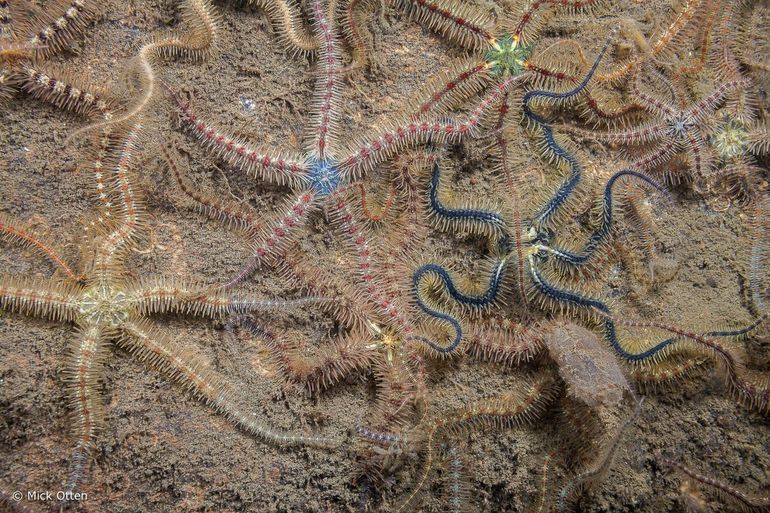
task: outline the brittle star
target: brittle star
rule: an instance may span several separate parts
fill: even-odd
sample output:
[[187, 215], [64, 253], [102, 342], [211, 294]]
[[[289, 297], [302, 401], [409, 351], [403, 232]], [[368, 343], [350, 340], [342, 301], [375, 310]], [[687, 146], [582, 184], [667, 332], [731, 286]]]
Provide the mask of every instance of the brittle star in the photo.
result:
[[[549, 14], [561, 9], [569, 13], [588, 12], [601, 3], [597, 0], [521, 0], [498, 19], [494, 19], [480, 9], [462, 2], [451, 0], [389, 0], [423, 25], [443, 35], [474, 54], [453, 64], [429, 84], [427, 98], [417, 106], [416, 113], [422, 115], [466, 98], [508, 77], [522, 76], [521, 84], [528, 82], [540, 82], [547, 79], [576, 82], [578, 77], [572, 76], [563, 69], [559, 69], [546, 59], [539, 63], [533, 56], [533, 51]], [[600, 118], [613, 119], [637, 108], [635, 104], [617, 112], [605, 112], [588, 92], [583, 92], [588, 108]], [[584, 62], [579, 46], [580, 62]]]
[[591, 139], [604, 142], [636, 145], [653, 143], [646, 154], [640, 157], [631, 159], [631, 167], [642, 169], [652, 169], [671, 160], [676, 154], [684, 152], [689, 159], [694, 178], [703, 179], [707, 177], [709, 165], [705, 149], [708, 141], [705, 122], [713, 113], [723, 98], [732, 91], [746, 87], [748, 83], [746, 79], [736, 78], [719, 84], [700, 100], [687, 104], [681, 101], [675, 89], [665, 77], [655, 72], [658, 78], [668, 86], [674, 95], [673, 101], [664, 101], [641, 90], [638, 75], [634, 83], [634, 95], [657, 120], [645, 123], [638, 127], [604, 132], [588, 130], [567, 126], [561, 128], [566, 132], [585, 139]]
[[34, 317], [75, 324], [77, 334], [64, 367], [67, 397], [74, 412], [74, 431], [75, 442], [66, 489], [72, 492], [82, 479], [99, 430], [104, 422], [100, 390], [110, 340], [133, 356], [190, 390], [193, 394], [246, 432], [275, 444], [327, 444], [329, 440], [272, 429], [249, 412], [249, 399], [208, 366], [191, 348], [180, 345], [172, 337], [149, 322], [148, 317], [156, 313], [179, 313], [211, 318], [262, 309], [272, 310], [315, 302], [316, 298], [293, 300], [259, 299], [243, 293], [211, 293], [202, 286], [165, 277], [130, 278], [125, 263], [126, 256], [146, 232], [146, 215], [143, 201], [134, 185], [132, 159], [140, 143], [142, 125], [136, 122], [126, 133], [105, 135], [95, 159], [91, 164], [95, 188], [101, 203], [100, 234], [84, 244], [92, 249], [92, 258], [82, 264], [83, 275], [75, 273], [53, 246], [6, 216], [0, 216], [0, 233], [11, 242], [21, 243], [48, 258], [67, 278], [46, 280], [19, 278], [5, 275], [0, 278], [0, 307]]
[[[385, 123], [385, 128], [366, 134], [348, 146], [340, 143], [338, 125], [342, 68], [333, 23], [327, 20], [321, 0], [315, 0], [311, 6], [317, 37], [322, 43], [319, 49], [319, 64], [322, 68], [315, 85], [315, 100], [310, 130], [303, 154], [257, 149], [244, 140], [226, 133], [199, 117], [187, 104], [176, 97], [181, 111], [182, 123], [211, 151], [244, 173], [252, 174], [262, 181], [286, 185], [299, 192], [271, 220], [260, 227], [250, 220], [206, 203], [207, 208], [223, 218], [244, 224], [256, 234], [253, 241], [253, 258], [221, 287], [227, 290], [242, 281], [263, 264], [276, 260], [299, 235], [310, 215], [322, 206], [330, 207], [335, 220], [356, 255], [358, 276], [368, 298], [388, 322], [393, 322], [401, 333], [408, 336], [415, 330], [401, 300], [390, 293], [372, 271], [371, 244], [362, 225], [358, 222], [341, 192], [350, 184], [362, 178], [366, 173], [402, 150], [432, 142], [454, 142], [477, 135], [482, 118], [513, 84], [519, 82], [519, 77], [507, 77], [479, 102], [465, 119], [416, 120], [411, 118]], [[425, 312], [449, 322], [459, 338], [459, 325], [431, 312]], [[194, 193], [189, 193], [197, 201]]]

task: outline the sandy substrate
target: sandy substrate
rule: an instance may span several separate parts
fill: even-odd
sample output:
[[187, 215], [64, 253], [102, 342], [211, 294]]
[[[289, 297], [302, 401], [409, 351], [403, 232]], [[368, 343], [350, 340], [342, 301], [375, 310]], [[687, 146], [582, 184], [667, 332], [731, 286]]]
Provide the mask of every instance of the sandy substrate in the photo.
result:
[[[88, 512], [242, 511], [341, 512], [358, 510], [359, 492], [355, 456], [348, 451], [275, 448], [246, 435], [164, 378], [115, 347], [108, 358], [102, 386], [107, 420], [82, 491], [88, 495], [74, 510]], [[648, 395], [639, 419], [627, 429], [607, 477], [580, 501], [580, 512], [685, 512], [678, 498], [680, 477], [663, 470], [652, 458], [657, 449], [758, 496], [770, 494], [770, 431], [766, 418], [735, 403], [715, 372], [707, 371], [672, 389]], [[597, 280], [599, 293], [612, 296], [618, 314], [673, 323], [694, 331], [747, 324], [752, 318], [746, 289], [752, 241], [748, 224], [753, 210], [734, 206], [721, 212], [687, 192], [675, 191], [668, 202], [658, 201], [653, 218], [661, 256], [671, 261], [672, 279], [649, 291], [621, 264]], [[171, 62], [159, 66], [161, 78], [174, 89], [192, 93], [196, 106], [233, 131], [263, 145], [300, 150], [311, 110], [315, 63], [286, 54], [261, 10], [217, 1], [222, 20], [217, 53], [205, 63]], [[181, 164], [189, 177], [211, 192], [236, 197], [262, 212], [276, 208], [289, 192], [279, 187], [266, 187], [203, 152], [191, 137], [176, 129], [171, 102], [160, 93], [148, 122], [150, 137], [138, 159], [139, 184], [147, 199], [152, 237], [147, 246], [134, 252], [128, 266], [136, 276], [165, 274], [214, 284], [230, 277], [250, 253], [240, 233], [198, 214], [158, 158], [156, 142], [170, 139], [178, 145]], [[60, 490], [67, 473], [71, 441], [69, 409], [63, 390], [62, 359], [74, 334], [72, 327], [2, 312], [0, 316], [0, 485], [5, 491]], [[79, 167], [78, 140], [64, 141], [84, 120], [30, 98], [18, 96], [0, 109], [0, 211], [24, 219], [61, 244], [69, 261], [79, 262], [78, 239], [82, 219], [91, 212], [90, 179]], [[155, 323], [241, 385], [261, 409], [257, 414], [274, 425], [353, 438], [356, 419], [365, 416], [374, 395], [370, 377], [352, 378], [313, 399], [280, 385], [249, 339], [228, 340], [220, 323], [163, 315]], [[372, 21], [376, 67], [345, 79], [340, 130], [355, 135], [400, 110], [425, 80], [463, 52], [388, 8]], [[564, 433], [554, 426], [556, 411], [529, 427], [515, 430], [475, 432], [459, 441], [469, 466], [473, 492], [468, 505], [483, 512], [523, 512], [537, 509], [543, 459]], [[101, 81], [117, 84], [126, 65], [143, 42], [179, 23], [173, 1], [109, 2], [104, 14], [75, 45], [75, 51], [54, 58]], [[432, 403], [448, 409], [505, 390], [521, 378], [525, 371], [469, 361], [439, 367], [430, 381]], [[595, 55], [610, 29], [622, 18], [635, 19], [646, 35], [667, 21], [667, 2], [641, 3], [625, 0], [599, 17], [576, 16], [553, 20], [540, 46], [559, 36], [576, 39], [589, 57]], [[485, 193], [492, 163], [477, 146], [456, 150], [460, 160], [453, 187], [458, 198]], [[338, 326], [321, 308], [260, 318], [274, 327], [299, 330], [321, 345]], [[461, 269], [477, 270], [471, 243], [434, 231], [430, 236], [437, 255]], [[3, 243], [0, 268], [11, 274], [50, 277], [51, 267], [30, 254]], [[320, 213], [302, 246], [332, 260], [340, 249]], [[301, 292], [268, 270], [256, 273], [246, 286], [264, 296], [297, 297]], [[618, 154], [594, 143], [580, 148], [588, 170], [602, 176], [620, 165]], [[533, 150], [534, 143], [524, 135], [515, 149], [522, 169], [555, 182], [554, 174]], [[415, 456], [396, 476], [392, 488], [386, 491], [384, 511], [412, 487], [420, 469]], [[770, 343], [766, 333], [745, 341], [756, 369], [769, 373]], [[448, 511], [438, 482], [429, 486], [422, 511]], [[627, 417], [634, 407], [628, 399], [615, 411], [603, 412], [609, 426]], [[707, 511], [729, 511], [712, 496], [706, 496]], [[56, 503], [25, 502], [41, 512], [59, 508]]]

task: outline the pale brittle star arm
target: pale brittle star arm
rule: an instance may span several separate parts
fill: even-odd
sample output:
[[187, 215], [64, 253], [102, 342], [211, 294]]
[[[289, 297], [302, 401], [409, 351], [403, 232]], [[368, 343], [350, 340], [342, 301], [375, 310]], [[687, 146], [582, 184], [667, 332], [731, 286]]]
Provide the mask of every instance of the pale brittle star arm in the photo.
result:
[[[658, 57], [668, 46], [672, 39], [686, 27], [697, 13], [702, 0], [688, 0], [677, 15], [672, 22], [660, 36], [653, 46], [649, 47], [646, 41], [643, 41], [644, 51], [626, 62], [618, 66], [614, 70], [604, 73], [597, 74], [597, 79], [601, 82], [615, 82], [621, 80], [639, 68], [646, 63], [651, 61]], [[636, 37], [641, 40], [643, 36], [637, 32]]]
[[97, 142], [92, 149], [92, 152], [88, 159], [88, 169], [91, 173], [92, 183], [98, 205], [95, 216], [87, 222], [85, 229], [87, 234], [94, 233], [100, 230], [108, 230], [114, 223], [115, 218], [116, 195], [108, 176], [109, 156], [112, 146], [116, 141], [113, 135], [111, 127], [104, 127], [101, 131]]
[[348, 248], [352, 251], [357, 261], [356, 270], [359, 279], [358, 284], [362, 287], [366, 297], [373, 305], [382, 317], [396, 326], [401, 333], [411, 333], [414, 328], [406, 313], [406, 309], [392, 292], [388, 290], [383, 281], [378, 274], [377, 266], [372, 257], [372, 245], [363, 226], [358, 222], [351, 209], [340, 193], [331, 198], [334, 211], [335, 221], [347, 243]]
[[564, 132], [582, 139], [600, 141], [598, 142], [628, 144], [633, 145], [659, 141], [667, 138], [666, 130], [666, 126], [664, 122], [660, 121], [658, 122], [648, 123], [637, 128], [632, 128], [625, 130], [617, 130], [604, 132], [591, 130], [587, 130], [567, 125], [560, 126], [559, 129]]
[[134, 124], [126, 135], [117, 152], [116, 162], [110, 166], [109, 179], [118, 204], [115, 208], [114, 222], [106, 236], [98, 239], [93, 263], [94, 271], [100, 276], [110, 275], [119, 265], [129, 246], [134, 243], [144, 227], [145, 208], [143, 202], [137, 193], [130, 165], [133, 155], [138, 152], [143, 128], [141, 124]]
[[334, 447], [339, 445], [339, 441], [322, 437], [297, 433], [273, 427], [258, 419], [256, 413], [249, 411], [248, 400], [243, 393], [212, 369], [199, 357], [177, 344], [167, 335], [148, 323], [136, 320], [129, 320], [122, 325], [123, 336], [119, 339], [118, 344], [141, 361], [156, 369], [191, 392], [195, 397], [211, 407], [245, 432], [266, 442], [281, 446], [301, 446]]
[[107, 355], [106, 335], [104, 327], [98, 324], [88, 324], [79, 330], [77, 338], [73, 341], [68, 357], [68, 363], [65, 367], [64, 379], [69, 405], [73, 414], [73, 433], [75, 444], [70, 460], [68, 476], [65, 486], [65, 491], [73, 491], [77, 489], [85, 476], [90, 455], [96, 443], [96, 439], [104, 424], [104, 408], [99, 391], [100, 382], [103, 375], [103, 365]]
[[315, 51], [319, 48], [319, 43], [313, 36], [309, 29], [302, 24], [299, 8], [294, 0], [248, 0], [249, 3], [265, 10], [267, 14], [277, 25], [280, 36], [291, 50], [298, 54], [308, 54]]
[[174, 176], [182, 192], [198, 206], [199, 210], [205, 214], [218, 220], [229, 226], [235, 226], [253, 235], [261, 230], [261, 222], [255, 209], [245, 208], [235, 203], [222, 200], [204, 192], [198, 190], [191, 180], [187, 179], [182, 172], [176, 160], [165, 145], [160, 148], [167, 166]]
[[30, 228], [24, 226], [16, 220], [4, 214], [0, 213], [0, 239], [6, 239], [8, 241], [24, 248], [30, 249], [43, 256], [52, 263], [70, 279], [76, 282], [79, 278], [64, 260], [51, 242], [46, 240], [36, 233]]
[[186, 0], [182, 5], [182, 17], [189, 26], [183, 31], [173, 31], [162, 37], [156, 37], [141, 47], [135, 60], [131, 65], [139, 78], [139, 93], [127, 110], [119, 116], [113, 116], [108, 120], [86, 126], [73, 132], [67, 139], [71, 140], [76, 136], [94, 129], [120, 125], [141, 115], [152, 101], [158, 80], [154, 67], [159, 59], [182, 58], [200, 61], [213, 52], [219, 33], [219, 23], [218, 16], [208, 0]]
[[263, 298], [244, 292], [227, 293], [198, 284], [162, 277], [144, 278], [127, 288], [128, 302], [139, 316], [145, 316], [157, 313], [177, 313], [210, 318], [244, 313], [255, 311], [259, 312], [285, 310], [328, 301], [324, 298], [316, 296], [295, 299]]
[[73, 321], [78, 315], [79, 302], [78, 295], [79, 287], [65, 284], [60, 284], [45, 280], [4, 275], [0, 277], [0, 308], [33, 317], [62, 321]]

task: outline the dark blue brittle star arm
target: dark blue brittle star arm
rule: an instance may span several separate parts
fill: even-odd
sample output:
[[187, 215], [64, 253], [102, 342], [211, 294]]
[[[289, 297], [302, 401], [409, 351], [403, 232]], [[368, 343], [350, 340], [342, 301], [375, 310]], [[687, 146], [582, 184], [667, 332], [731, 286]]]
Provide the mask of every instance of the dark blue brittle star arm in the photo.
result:
[[615, 352], [622, 358], [631, 363], [641, 363], [645, 361], [662, 357], [667, 349], [675, 342], [677, 338], [668, 338], [639, 353], [630, 352], [620, 343], [609, 307], [598, 299], [583, 296], [575, 292], [560, 288], [548, 282], [536, 268], [534, 264], [534, 258], [530, 254], [528, 270], [536, 290], [554, 302], [576, 307], [595, 310], [602, 314], [604, 333], [605, 337]]
[[598, 249], [606, 242], [612, 228], [613, 214], [613, 188], [619, 179], [626, 177], [632, 177], [642, 181], [660, 191], [664, 192], [663, 187], [653, 180], [642, 173], [631, 169], [625, 169], [616, 173], [607, 181], [602, 198], [600, 223], [596, 230], [592, 233], [582, 249], [578, 251], [571, 251], [540, 244], [535, 245], [536, 249], [544, 250], [560, 261], [569, 265], [578, 266], [585, 264], [593, 257]]
[[556, 142], [552, 127], [544, 118], [533, 111], [530, 105], [532, 100], [541, 98], [551, 101], [563, 101], [575, 97], [584, 91], [593, 76], [613, 37], [609, 37], [589, 71], [580, 84], [571, 90], [560, 93], [542, 90], [532, 90], [525, 94], [523, 100], [523, 113], [526, 119], [534, 124], [542, 131], [544, 147], [557, 159], [566, 162], [570, 170], [569, 176], [559, 187], [555, 193], [534, 217], [533, 224], [539, 226], [546, 224], [553, 215], [565, 204], [580, 182], [582, 177], [582, 169], [576, 158], [566, 149]]

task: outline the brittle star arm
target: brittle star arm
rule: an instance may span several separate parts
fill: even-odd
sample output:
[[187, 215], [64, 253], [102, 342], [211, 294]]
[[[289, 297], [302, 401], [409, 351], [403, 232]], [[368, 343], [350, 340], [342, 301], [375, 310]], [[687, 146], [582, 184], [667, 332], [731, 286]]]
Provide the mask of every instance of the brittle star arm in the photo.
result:
[[183, 192], [199, 206], [204, 212], [230, 224], [235, 224], [246, 230], [251, 240], [253, 255], [239, 270], [236, 275], [224, 284], [223, 289], [231, 288], [241, 282], [256, 270], [259, 266], [284, 254], [287, 247], [300, 233], [299, 229], [305, 225], [308, 215], [317, 207], [319, 195], [312, 189], [305, 190], [294, 199], [287, 201], [265, 222], [259, 222], [256, 213], [244, 210], [239, 206], [231, 205], [194, 190], [192, 185], [184, 178], [175, 161], [164, 146], [162, 151], [169, 167], [175, 176]]
[[744, 88], [748, 85], [748, 81], [743, 78], [737, 79], [725, 82], [716, 87], [705, 97], [701, 99], [686, 109], [683, 113], [684, 119], [691, 119], [696, 123], [704, 121], [707, 117], [715, 111], [719, 103], [728, 94], [732, 91]]
[[246, 174], [251, 175], [263, 181], [280, 185], [288, 185], [293, 188], [298, 187], [302, 184], [307, 185], [309, 168], [305, 158], [299, 154], [279, 152], [275, 153], [256, 148], [248, 144], [241, 138], [226, 132], [194, 113], [188, 104], [184, 102], [175, 95], [180, 111], [180, 123], [187, 128], [209, 152], [224, 160]]
[[493, 38], [493, 20], [482, 11], [468, 5], [463, 0], [389, 0], [389, 2], [405, 12], [419, 23], [426, 25], [431, 29], [444, 35], [455, 41], [460, 45], [469, 49], [477, 49], [484, 48]]
[[[524, 3], [520, 12], [519, 20], [511, 31], [511, 34], [518, 39], [527, 42], [531, 41], [542, 28], [542, 21], [543, 15], [538, 15], [537, 11], [543, 7], [560, 8], [568, 10], [569, 13], [583, 12], [602, 3], [601, 0], [527, 0], [521, 3]], [[528, 26], [532, 28], [529, 35], [526, 30]]]
[[270, 352], [272, 361], [277, 365], [279, 372], [287, 383], [299, 384], [311, 393], [327, 389], [356, 372], [362, 372], [371, 368], [377, 357], [376, 342], [366, 331], [354, 332], [348, 335], [340, 335], [316, 350], [312, 356], [305, 356], [294, 338], [272, 332], [246, 316], [236, 316], [228, 320], [225, 328], [233, 338], [237, 329], [245, 330], [252, 337], [258, 339]]
[[328, 20], [323, 10], [321, 0], [312, 0], [312, 11], [314, 22], [314, 30], [320, 42], [319, 53], [319, 64], [322, 70], [316, 79], [314, 99], [314, 110], [318, 109], [312, 117], [311, 128], [312, 140], [308, 142], [307, 152], [313, 155], [315, 160], [324, 161], [330, 160], [332, 151], [338, 128], [337, 110], [341, 100], [341, 74], [342, 68], [339, 55], [339, 45], [334, 30], [333, 20]]
[[684, 142], [673, 137], [666, 135], [659, 142], [646, 152], [635, 158], [630, 163], [628, 167], [642, 169], [650, 169], [655, 168], [668, 161], [678, 153], [687, 149]]
[[527, 77], [526, 73], [513, 77], [509, 77], [497, 84], [474, 108], [462, 121], [444, 118], [431, 121], [408, 121], [394, 124], [358, 141], [352, 148], [358, 148], [351, 151], [340, 162], [339, 168], [344, 177], [344, 181], [353, 181], [359, 178], [379, 164], [401, 150], [429, 143], [440, 144], [456, 142], [468, 136], [474, 136], [478, 134], [482, 118], [498, 102], [502, 99], [503, 95], [517, 83]]
[[257, 418], [256, 413], [247, 411], [251, 408], [246, 397], [192, 352], [179, 346], [167, 335], [148, 323], [138, 320], [129, 320], [122, 325], [122, 337], [118, 340], [119, 345], [140, 360], [159, 371], [192, 392], [194, 396], [221, 414], [245, 432], [266, 442], [282, 446], [292, 446], [305, 445], [323, 447], [333, 447], [339, 445], [339, 441], [316, 436], [306, 435], [271, 427]]
[[229, 226], [234, 225], [250, 233], [257, 233], [262, 229], [258, 214], [255, 209], [219, 199], [202, 191], [198, 191], [193, 183], [184, 176], [177, 162], [173, 157], [167, 147], [164, 144], [161, 148], [164, 160], [174, 176], [182, 192], [195, 203], [202, 212], [211, 217], [215, 218]]
[[182, 5], [183, 17], [190, 25], [189, 29], [182, 32], [173, 31], [163, 37], [154, 38], [140, 48], [132, 64], [139, 79], [139, 93], [126, 111], [121, 116], [114, 116], [107, 120], [86, 126], [73, 132], [68, 137], [69, 141], [76, 136], [95, 129], [102, 129], [109, 126], [117, 126], [137, 120], [150, 104], [155, 94], [156, 84], [158, 80], [154, 67], [158, 59], [166, 59], [176, 57], [182, 57], [200, 61], [211, 53], [218, 39], [218, 18], [208, 0], [186, 0]]
[[347, 203], [340, 193], [330, 199], [335, 210], [334, 215], [342, 234], [345, 238], [348, 246], [353, 253], [357, 261], [358, 284], [364, 289], [365, 296], [385, 319], [395, 324], [402, 333], [410, 333], [414, 327], [407, 315], [405, 307], [387, 288], [377, 274], [376, 265], [372, 257], [372, 246], [363, 227], [358, 221]]
[[74, 281], [78, 281], [78, 277], [60, 255], [51, 242], [47, 241], [30, 229], [24, 226], [16, 220], [4, 214], [0, 213], [0, 237], [25, 248], [31, 249], [43, 256], [56, 266], [60, 270], [70, 279]]
[[103, 238], [99, 240], [93, 262], [94, 271], [102, 276], [108, 275], [118, 266], [128, 247], [139, 236], [144, 224], [144, 205], [135, 188], [134, 180], [130, 167], [130, 163], [133, 156], [139, 149], [140, 139], [143, 127], [138, 123], [133, 125], [124, 138], [117, 153], [116, 162], [111, 165], [109, 181], [112, 185], [113, 192], [118, 202], [115, 211], [114, 225], [110, 226], [111, 231]]
[[210, 318], [259, 311], [286, 310], [311, 304], [328, 301], [328, 299], [316, 296], [293, 299], [283, 299], [261, 298], [242, 292], [227, 293], [220, 289], [214, 290], [210, 287], [181, 282], [162, 277], [144, 278], [128, 289], [128, 299], [135, 312], [143, 316], [155, 313], [169, 313], [174, 312]]
[[299, 9], [294, 0], [248, 0], [249, 3], [265, 10], [269, 17], [273, 19], [278, 25], [281, 37], [286, 45], [297, 54], [307, 54], [317, 50], [319, 46], [318, 42], [301, 22]]
[[35, 278], [22, 278], [5, 275], [0, 277], [0, 308], [20, 313], [28, 316], [63, 321], [73, 321], [78, 314], [79, 301], [78, 296], [78, 287], [61, 284]]
[[284, 207], [274, 216], [273, 220], [265, 224], [263, 229], [252, 242], [253, 255], [244, 265], [242, 265], [233, 277], [222, 285], [222, 289], [229, 289], [237, 285], [253, 273], [259, 266], [284, 254], [288, 246], [301, 233], [300, 228], [304, 226], [310, 213], [315, 210], [319, 197], [314, 191], [308, 190], [303, 192], [295, 199], [286, 202]]
[[[637, 74], [633, 82], [633, 91], [636, 98], [640, 100], [647, 111], [656, 116], [662, 119], [669, 117], [675, 116], [676, 112], [675, 108], [668, 104], [659, 100], [651, 95], [643, 91], [640, 87], [640, 74]], [[675, 90], [669, 81], [657, 72], [655, 74], [672, 92], [675, 95]]]
[[[615, 82], [621, 80], [644, 64], [654, 59], [662, 52], [666, 49], [669, 43], [691, 20], [698, 12], [698, 8], [703, 0], [688, 0], [681, 9], [673, 21], [660, 36], [652, 47], [649, 47], [644, 51], [622, 64], [618, 66], [613, 70], [605, 73], [599, 74], [596, 78], [601, 82]], [[646, 41], [643, 45], [647, 46]]]
[[100, 381], [103, 375], [103, 364], [106, 358], [107, 348], [106, 342], [107, 336], [102, 325], [93, 324], [82, 327], [72, 345], [64, 378], [68, 400], [74, 418], [73, 432], [75, 444], [70, 460], [70, 464], [65, 491], [76, 491], [84, 477], [90, 454], [96, 442], [96, 438], [103, 425], [104, 419], [104, 410], [99, 390]]
[[684, 145], [686, 149], [688, 156], [692, 160], [692, 164], [696, 177], [703, 177], [705, 173], [703, 172], [710, 167], [707, 160], [707, 154], [703, 150], [708, 146], [699, 129], [695, 128], [688, 131], [685, 135], [686, 139]]
[[560, 130], [564, 132], [582, 139], [593, 140], [601, 142], [634, 145], [647, 143], [662, 140], [667, 138], [665, 122], [659, 122], [649, 123], [637, 128], [633, 128], [625, 130], [616, 130], [603, 132], [591, 130], [587, 130], [567, 125], [559, 126]]
[[490, 68], [487, 61], [479, 58], [470, 58], [453, 65], [448, 69], [440, 72], [438, 76], [426, 85], [428, 93], [425, 98], [415, 103], [413, 119], [419, 118], [433, 111], [437, 111], [442, 107], [457, 98], [472, 97], [476, 93], [480, 91], [489, 83], [492, 78], [486, 71]]
[[[35, 52], [36, 57], [41, 58], [46, 57], [64, 50], [75, 36], [84, 30], [89, 21], [97, 14], [93, 6], [96, 2], [78, 0], [67, 3], [60, 2], [58, 6], [47, 6], [47, 11], [41, 16], [42, 26], [37, 27], [36, 31], [26, 36], [24, 43], [26, 47]], [[63, 11], [56, 12], [57, 7]]]

